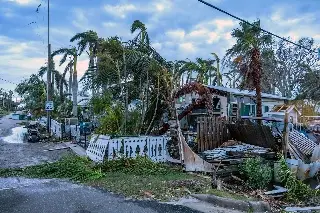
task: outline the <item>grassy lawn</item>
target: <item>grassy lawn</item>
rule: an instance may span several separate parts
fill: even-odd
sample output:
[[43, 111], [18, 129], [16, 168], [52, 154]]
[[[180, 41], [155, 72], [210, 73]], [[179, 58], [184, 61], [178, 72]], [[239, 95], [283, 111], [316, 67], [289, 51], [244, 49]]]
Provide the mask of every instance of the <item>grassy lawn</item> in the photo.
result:
[[180, 172], [173, 173], [165, 175], [131, 175], [126, 173], [120, 172], [107, 172], [104, 177], [100, 179], [87, 182], [90, 186], [97, 186], [111, 191], [117, 193], [122, 194], [126, 196], [139, 199], [140, 198], [150, 198], [163, 201], [168, 201], [183, 197], [189, 194], [189, 192], [194, 193], [202, 193], [206, 190], [210, 188], [210, 181], [204, 178], [201, 178], [191, 175]]
[[102, 164], [97, 165], [86, 158], [76, 156], [72, 154], [68, 154], [58, 161], [54, 163], [50, 163], [34, 166], [27, 167], [23, 169], [0, 169], [0, 177], [6, 177], [19, 176], [31, 178], [65, 178], [88, 185], [100, 188], [129, 197], [139, 199], [153, 199], [161, 201], [169, 201], [181, 198], [191, 193], [211, 193], [223, 197], [227, 197], [241, 200], [246, 199], [244, 196], [237, 195], [211, 189], [211, 179], [185, 173], [178, 167], [171, 167], [167, 165], [155, 163], [147, 159], [142, 157], [135, 159], [123, 159], [112, 161], [108, 161]]

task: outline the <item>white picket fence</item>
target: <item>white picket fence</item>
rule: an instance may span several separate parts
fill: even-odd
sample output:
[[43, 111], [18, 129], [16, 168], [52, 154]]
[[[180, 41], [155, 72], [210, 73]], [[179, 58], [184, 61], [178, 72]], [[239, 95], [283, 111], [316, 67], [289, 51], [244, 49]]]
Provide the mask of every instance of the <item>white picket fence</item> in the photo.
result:
[[53, 119], [51, 119], [51, 135], [53, 135], [58, 138], [61, 139], [63, 137], [62, 134], [62, 124]]
[[151, 136], [129, 137], [123, 137], [112, 139], [108, 136], [102, 135], [93, 135], [90, 140], [89, 145], [86, 151], [88, 157], [92, 160], [97, 162], [101, 162], [106, 159], [111, 160], [116, 158], [122, 154], [127, 157], [133, 158], [139, 155], [142, 156], [148, 156], [152, 160], [156, 162], [165, 162], [168, 158], [166, 146], [167, 142], [169, 138], [162, 136]]

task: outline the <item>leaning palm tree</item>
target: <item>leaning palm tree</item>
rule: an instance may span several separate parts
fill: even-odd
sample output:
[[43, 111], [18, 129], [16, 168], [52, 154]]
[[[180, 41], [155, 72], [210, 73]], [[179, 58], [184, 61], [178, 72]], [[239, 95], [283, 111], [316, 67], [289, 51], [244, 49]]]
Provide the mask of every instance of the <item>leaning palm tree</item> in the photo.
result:
[[260, 21], [258, 20], [251, 25], [247, 23], [243, 22], [240, 23], [240, 27], [233, 30], [231, 34], [236, 40], [236, 44], [234, 44], [231, 48], [227, 50], [226, 57], [230, 59], [235, 57], [234, 61], [239, 69], [242, 76], [242, 82], [240, 86], [241, 88], [245, 88], [256, 91], [257, 116], [262, 117], [261, 85], [262, 68], [261, 57], [261, 51], [268, 50], [272, 42], [272, 38], [270, 35], [263, 32], [260, 27]]
[[146, 29], [145, 24], [138, 20], [135, 20], [131, 26], [131, 33], [133, 33], [137, 31], [137, 30], [141, 30], [140, 31], [137, 35], [133, 40], [133, 42], [137, 43], [141, 46], [144, 46], [149, 47], [150, 45], [150, 41], [149, 36], [147, 32], [147, 27]]
[[[89, 61], [88, 72], [94, 73], [93, 74], [93, 76], [95, 76], [97, 67], [95, 62], [96, 60], [99, 43], [99, 38], [96, 32], [95, 32], [91, 30], [85, 32], [79, 33], [77, 34], [70, 39], [70, 43], [71, 42], [77, 41], [77, 43], [79, 51], [79, 55], [81, 55], [88, 47], [89, 53], [87, 50], [87, 53], [89, 57]], [[94, 97], [95, 95], [95, 91], [92, 87], [92, 91]]]
[[74, 47], [70, 48], [62, 48], [57, 50], [52, 53], [52, 57], [56, 56], [57, 55], [63, 54], [63, 56], [61, 60], [60, 61], [60, 66], [66, 62], [67, 58], [67, 57], [71, 57], [71, 59], [73, 62], [72, 82], [72, 93], [73, 107], [72, 112], [73, 116], [77, 117], [78, 113], [77, 112], [77, 98], [78, 88], [77, 71], [77, 67], [78, 53], [76, 48]]

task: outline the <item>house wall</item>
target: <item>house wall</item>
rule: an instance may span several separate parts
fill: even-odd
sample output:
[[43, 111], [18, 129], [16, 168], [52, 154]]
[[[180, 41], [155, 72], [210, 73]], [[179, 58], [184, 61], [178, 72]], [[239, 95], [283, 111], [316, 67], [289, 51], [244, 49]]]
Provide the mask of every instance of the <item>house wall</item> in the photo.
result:
[[[241, 107], [246, 108], [241, 110], [240, 111], [240, 115], [243, 116], [248, 115], [252, 116], [256, 116], [256, 108], [255, 97], [244, 96], [240, 96], [236, 97], [235, 96], [231, 96], [230, 101], [238, 103], [238, 106]], [[285, 101], [283, 100], [278, 99], [262, 98], [262, 112], [263, 114], [270, 111], [277, 105], [281, 105], [285, 103]], [[230, 116], [230, 111], [228, 111], [228, 116]], [[249, 115], [248, 113], [249, 110]]]
[[[200, 96], [196, 93], [191, 93], [180, 97], [180, 101], [179, 99], [176, 99], [176, 108], [185, 107], [192, 103], [193, 98], [194, 99], [198, 99], [199, 97]], [[220, 100], [218, 104], [219, 105], [221, 110], [222, 116], [227, 116], [227, 112], [228, 98], [226, 97], [213, 94], [211, 95], [214, 97], [218, 97]]]
[[294, 123], [298, 123], [298, 114], [296, 110], [292, 110], [289, 114], [288, 116], [290, 117], [288, 118], [290, 122], [290, 118], [292, 118], [292, 122]]

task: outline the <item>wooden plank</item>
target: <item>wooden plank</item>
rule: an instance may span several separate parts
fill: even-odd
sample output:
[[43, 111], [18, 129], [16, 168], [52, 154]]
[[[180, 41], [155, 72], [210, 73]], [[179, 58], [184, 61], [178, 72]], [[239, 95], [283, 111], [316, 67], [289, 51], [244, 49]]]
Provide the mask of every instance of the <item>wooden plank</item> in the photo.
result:
[[203, 151], [206, 151], [207, 149], [207, 135], [206, 131], [207, 127], [207, 121], [205, 117], [201, 118], [203, 119], [203, 126], [202, 130], [203, 138], [203, 142], [204, 146], [203, 147]]
[[200, 127], [201, 130], [200, 135], [201, 147], [201, 151], [202, 153], [205, 149], [204, 134], [204, 120], [205, 119], [201, 118]]
[[201, 141], [200, 136], [201, 132], [200, 123], [200, 119], [198, 116], [197, 121], [197, 139], [198, 149], [198, 153], [202, 152], [201, 151]]
[[213, 137], [213, 141], [216, 141], [216, 119], [214, 118], [212, 118], [213, 124], [214, 122], [213, 127], [213, 134], [212, 132]]
[[210, 145], [209, 150], [212, 150], [214, 148], [213, 144], [214, 146], [214, 139], [213, 130], [214, 126], [213, 119], [214, 118], [210, 117], [207, 119], [209, 120], [209, 124], [210, 138]]
[[220, 146], [223, 142], [222, 131], [223, 131], [222, 126], [222, 118], [220, 117], [218, 118], [219, 122], [218, 124], [219, 126], [219, 138], [217, 142], [216, 148]]

